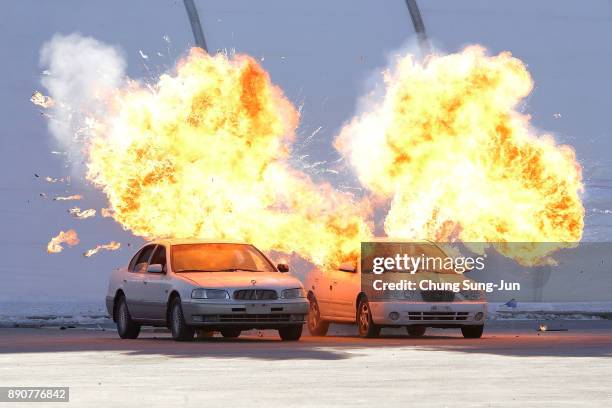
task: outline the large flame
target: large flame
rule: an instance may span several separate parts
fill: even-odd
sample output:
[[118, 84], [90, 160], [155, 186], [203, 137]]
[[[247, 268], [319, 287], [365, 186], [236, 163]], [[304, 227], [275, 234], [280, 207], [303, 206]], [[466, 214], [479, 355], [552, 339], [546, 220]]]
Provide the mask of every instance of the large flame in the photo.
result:
[[272, 84], [267, 74], [252, 58], [244, 56], [227, 57], [221, 53], [213, 57], [195, 48], [177, 66], [175, 75], [162, 75], [156, 85], [144, 86], [134, 83], [114, 96], [108, 117], [96, 119], [89, 145], [88, 178], [108, 195], [113, 217], [125, 228], [142, 237], [197, 237], [249, 241], [262, 249], [296, 253], [317, 264], [335, 263], [357, 252], [360, 240], [370, 236], [370, 229], [366, 221], [369, 209], [366, 201], [357, 202], [351, 195], [338, 192], [326, 183], [318, 184], [289, 166], [290, 146], [298, 120], [298, 113], [279, 88]]
[[[531, 91], [533, 84], [525, 65], [507, 52], [489, 57], [481, 46], [471, 46], [459, 53], [443, 56], [430, 56], [422, 64], [409, 55], [399, 59], [394, 69], [385, 75], [386, 92], [383, 101], [345, 126], [336, 142], [336, 147], [350, 160], [363, 184], [376, 194], [390, 200], [390, 209], [385, 221], [385, 231], [389, 236], [410, 239], [426, 238], [441, 241], [459, 239], [465, 242], [549, 242], [562, 243], [579, 241], [582, 235], [584, 211], [579, 194], [582, 190], [581, 169], [570, 146], [556, 145], [551, 135], [538, 135], [529, 124], [530, 118], [517, 110], [520, 103]], [[533, 262], [562, 245], [527, 245], [497, 246], [501, 252], [523, 262]]]

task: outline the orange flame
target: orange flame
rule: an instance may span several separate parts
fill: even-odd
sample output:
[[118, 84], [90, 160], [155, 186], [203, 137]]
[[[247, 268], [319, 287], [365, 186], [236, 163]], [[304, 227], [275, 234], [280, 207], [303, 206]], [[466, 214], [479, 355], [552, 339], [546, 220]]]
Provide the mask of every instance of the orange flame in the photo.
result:
[[430, 56], [421, 64], [410, 55], [398, 59], [395, 69], [385, 74], [386, 94], [376, 108], [357, 117], [344, 128], [334, 144], [350, 161], [362, 183], [376, 194], [390, 201], [390, 209], [385, 221], [385, 231], [389, 236], [407, 239], [430, 239], [438, 241], [461, 240], [465, 242], [552, 242], [561, 244], [551, 246], [527, 245], [496, 246], [500, 252], [525, 263], [533, 263], [554, 250], [582, 239], [584, 211], [579, 194], [582, 190], [581, 169], [570, 146], [556, 145], [551, 135], [538, 135], [529, 123], [530, 117], [517, 111], [518, 104], [532, 91], [532, 80], [524, 64], [507, 52], [489, 57], [481, 46], [469, 46], [460, 53], [444, 56]]
[[79, 239], [77, 234], [75, 230], [71, 229], [67, 231], [62, 231], [56, 236], [51, 239], [47, 246], [47, 253], [58, 253], [63, 250], [62, 243], [66, 243], [67, 245], [72, 246], [79, 244]]
[[149, 87], [133, 83], [113, 97], [109, 118], [96, 118], [89, 148], [88, 178], [107, 194], [114, 219], [134, 233], [147, 238], [166, 237], [194, 237], [249, 241], [264, 250], [275, 250], [287, 253], [295, 252], [317, 264], [334, 263], [350, 254], [356, 254], [361, 238], [370, 236], [370, 228], [365, 220], [370, 210], [367, 201], [357, 202], [352, 196], [337, 191], [328, 183], [318, 184], [289, 166], [290, 146], [299, 117], [297, 112], [278, 87], [272, 84], [267, 74], [252, 58], [240, 55], [230, 58], [223, 55], [210, 56], [195, 48], [177, 66], [176, 75], [162, 75], [156, 85]]
[[110, 243], [106, 244], [100, 244], [93, 248], [88, 250], [84, 253], [83, 254], [84, 257], [90, 257], [96, 254], [100, 251], [102, 250], [113, 251], [117, 250], [120, 248], [121, 244], [115, 241], [111, 241]]

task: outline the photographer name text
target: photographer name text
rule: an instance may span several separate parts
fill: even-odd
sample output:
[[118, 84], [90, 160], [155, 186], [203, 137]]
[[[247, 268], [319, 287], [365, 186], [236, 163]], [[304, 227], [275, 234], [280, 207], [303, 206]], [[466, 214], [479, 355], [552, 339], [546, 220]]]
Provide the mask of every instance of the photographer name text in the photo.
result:
[[402, 280], [395, 282], [387, 282], [381, 279], [373, 280], [372, 286], [375, 291], [414, 291], [418, 290], [425, 291], [451, 291], [456, 293], [467, 290], [482, 291], [489, 293], [496, 291], [520, 291], [520, 283], [516, 282], [508, 282], [501, 279], [498, 283], [490, 282], [477, 282], [466, 279], [461, 281], [447, 282], [436, 281], [424, 279], [419, 281], [407, 280]]

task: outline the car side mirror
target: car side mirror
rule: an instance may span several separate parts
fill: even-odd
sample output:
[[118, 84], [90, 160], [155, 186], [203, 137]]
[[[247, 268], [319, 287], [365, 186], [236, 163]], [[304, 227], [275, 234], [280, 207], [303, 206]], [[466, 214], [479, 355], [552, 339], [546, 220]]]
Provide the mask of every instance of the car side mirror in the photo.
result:
[[288, 264], [283, 263], [279, 263], [278, 265], [277, 263], [277, 268], [279, 272], [289, 272], [289, 268]]
[[355, 273], [356, 271], [355, 265], [353, 263], [349, 262], [344, 262], [346, 263], [342, 263], [339, 267], [339, 270], [342, 271], [346, 272]]
[[148, 274], [149, 273], [158, 274], [162, 274], [164, 273], [164, 269], [162, 264], [150, 264], [147, 269]]

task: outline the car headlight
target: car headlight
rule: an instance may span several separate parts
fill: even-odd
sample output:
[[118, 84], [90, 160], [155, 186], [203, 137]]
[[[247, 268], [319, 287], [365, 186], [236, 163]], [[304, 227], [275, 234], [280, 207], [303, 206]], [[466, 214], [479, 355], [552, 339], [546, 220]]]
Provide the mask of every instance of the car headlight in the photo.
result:
[[230, 299], [229, 295], [227, 291], [219, 289], [212, 289], [198, 288], [193, 290], [191, 294], [191, 298], [198, 299]]
[[290, 289], [286, 289], [281, 292], [281, 297], [285, 299], [305, 298], [306, 296], [305, 290], [302, 288], [292, 288]]

